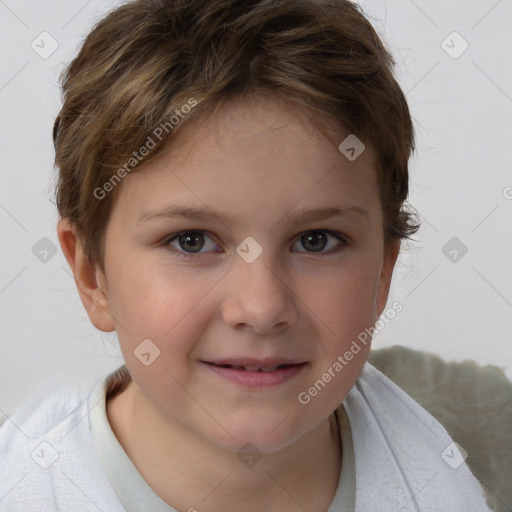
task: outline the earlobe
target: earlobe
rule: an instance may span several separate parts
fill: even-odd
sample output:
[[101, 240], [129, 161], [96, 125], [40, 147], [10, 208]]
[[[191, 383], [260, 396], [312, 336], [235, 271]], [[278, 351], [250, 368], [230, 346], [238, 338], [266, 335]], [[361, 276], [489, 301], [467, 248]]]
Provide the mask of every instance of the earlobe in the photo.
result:
[[97, 263], [91, 261], [85, 254], [80, 240], [77, 235], [76, 228], [68, 219], [62, 219], [58, 222], [57, 230], [60, 246], [69, 265], [73, 274], [81, 300], [93, 325], [98, 329], [105, 332], [110, 332], [115, 330], [115, 326], [110, 311], [107, 289], [103, 278], [103, 274]]

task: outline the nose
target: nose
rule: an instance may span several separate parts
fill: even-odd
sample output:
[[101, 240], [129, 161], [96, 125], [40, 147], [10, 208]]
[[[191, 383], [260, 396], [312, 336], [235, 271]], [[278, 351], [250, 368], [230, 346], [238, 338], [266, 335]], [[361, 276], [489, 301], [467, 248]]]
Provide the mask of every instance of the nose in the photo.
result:
[[222, 315], [225, 322], [234, 329], [261, 334], [275, 334], [295, 324], [298, 319], [295, 297], [287, 281], [283, 272], [278, 269], [276, 265], [271, 265], [262, 255], [250, 264], [240, 258], [236, 263], [228, 278], [228, 291], [222, 307]]

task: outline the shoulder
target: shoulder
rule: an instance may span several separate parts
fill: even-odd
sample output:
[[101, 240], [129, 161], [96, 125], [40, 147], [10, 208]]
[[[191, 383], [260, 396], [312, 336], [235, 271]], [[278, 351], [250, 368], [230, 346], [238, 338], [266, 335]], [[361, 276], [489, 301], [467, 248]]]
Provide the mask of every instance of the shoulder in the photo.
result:
[[512, 503], [512, 489], [509, 481], [512, 470], [512, 437], [510, 429], [512, 422], [512, 384], [501, 368], [492, 365], [480, 366], [473, 361], [447, 362], [436, 355], [399, 346], [394, 346], [389, 348], [374, 350], [370, 353], [369, 362], [402, 389], [442, 424], [453, 440], [462, 446], [468, 454], [467, 464], [473, 473], [486, 487], [498, 506], [501, 502]]
[[103, 387], [102, 382], [81, 383], [75, 387], [69, 386], [53, 392], [43, 400], [32, 400], [5, 420], [0, 429], [0, 510], [4, 510], [3, 506], [12, 507], [12, 510], [40, 511], [60, 509], [60, 506], [69, 504], [69, 499], [61, 504], [59, 500], [66, 496], [79, 496], [78, 501], [85, 495], [93, 495], [106, 479], [102, 478], [102, 469], [96, 454], [90, 428], [89, 408], [88, 401], [94, 389], [101, 391]]
[[55, 392], [40, 402], [33, 400], [27, 403], [19, 410], [6, 419], [0, 429], [0, 459], [2, 463], [0, 470], [0, 495], [5, 503], [27, 506], [30, 511], [30, 504], [37, 495], [40, 500], [41, 510], [50, 509], [53, 504], [49, 497], [44, 495], [51, 490], [51, 467], [59, 457], [60, 446], [59, 439], [65, 435], [66, 426], [70, 425], [76, 417], [84, 397], [67, 389], [65, 391]]
[[70, 385], [54, 390], [42, 400], [38, 399], [30, 400], [9, 417], [5, 417], [0, 427], [0, 450], [4, 450], [12, 442], [42, 437], [48, 434], [76, 412], [85, 401], [95, 383], [84, 384], [75, 386]]
[[25, 444], [31, 440], [55, 434], [66, 421], [76, 413], [87, 397], [87, 393], [82, 390], [74, 389], [68, 387], [62, 390], [54, 391], [41, 401], [37, 400], [31, 400], [9, 417], [5, 417], [0, 429], [0, 453], [4, 455], [20, 444]]

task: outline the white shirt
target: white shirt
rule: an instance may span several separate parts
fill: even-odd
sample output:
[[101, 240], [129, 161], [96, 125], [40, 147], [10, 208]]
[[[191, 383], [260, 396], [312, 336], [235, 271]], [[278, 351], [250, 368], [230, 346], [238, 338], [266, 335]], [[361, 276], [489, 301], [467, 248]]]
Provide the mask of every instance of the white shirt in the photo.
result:
[[[0, 512], [90, 511], [125, 512], [148, 510], [156, 512], [177, 512], [151, 490], [135, 468], [114, 435], [106, 415], [106, 390], [115, 371], [88, 389], [66, 389], [49, 397], [40, 404], [31, 403], [0, 427]], [[432, 512], [489, 512], [482, 487], [459, 455], [444, 427], [402, 390], [367, 362], [359, 378], [340, 406], [341, 436], [343, 449], [342, 466], [338, 488], [328, 512]], [[200, 511], [199, 505], [190, 504]]]
[[[94, 385], [88, 394], [80, 390], [69, 388], [54, 394], [38, 405], [32, 402], [10, 418], [0, 430], [0, 512], [58, 511], [103, 512], [139, 512], [147, 510], [154, 512], [177, 512], [153, 491], [138, 472], [115, 436], [108, 421], [106, 410], [106, 395], [112, 380], [119, 368]], [[340, 414], [343, 457], [338, 488], [328, 512], [354, 512], [355, 480], [355, 470], [350, 429], [346, 414]], [[191, 504], [191, 508], [201, 511], [199, 504]]]

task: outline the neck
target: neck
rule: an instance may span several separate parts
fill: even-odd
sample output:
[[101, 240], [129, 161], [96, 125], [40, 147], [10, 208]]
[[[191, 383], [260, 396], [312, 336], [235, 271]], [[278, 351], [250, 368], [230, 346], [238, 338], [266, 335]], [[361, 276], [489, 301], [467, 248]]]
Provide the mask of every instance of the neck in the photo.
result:
[[298, 440], [278, 452], [267, 454], [251, 467], [244, 466], [233, 452], [225, 450], [179, 425], [163, 420], [137, 391], [136, 385], [131, 382], [124, 391], [107, 401], [107, 416], [113, 431], [127, 455], [147, 483], [160, 498], [178, 510], [206, 512], [217, 512], [234, 509], [239, 512], [274, 511], [298, 511], [325, 512], [329, 508], [337, 488], [341, 465], [341, 450], [339, 430], [334, 414]]

